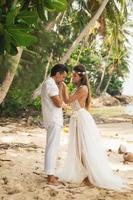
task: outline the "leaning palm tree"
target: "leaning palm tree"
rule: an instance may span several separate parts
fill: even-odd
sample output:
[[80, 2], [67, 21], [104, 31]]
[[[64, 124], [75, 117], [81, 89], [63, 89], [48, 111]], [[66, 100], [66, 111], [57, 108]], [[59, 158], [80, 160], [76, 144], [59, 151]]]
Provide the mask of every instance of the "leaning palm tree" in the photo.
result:
[[18, 48], [18, 52], [17, 55], [13, 56], [9, 55], [7, 55], [7, 59], [10, 66], [10, 68], [6, 74], [5, 78], [1, 86], [0, 87], [0, 104], [2, 103], [8, 91], [11, 84], [16, 73], [17, 68], [22, 54], [22, 50], [23, 52], [22, 48]]
[[88, 33], [90, 28], [95, 25], [96, 22], [101, 15], [107, 4], [109, 0], [103, 0], [103, 1], [93, 17], [92, 17], [90, 21], [85, 27], [80, 34], [72, 44], [71, 46], [65, 54], [61, 59], [60, 61], [61, 63], [65, 63], [70, 57], [71, 55], [78, 46], [80, 42], [85, 38]]
[[[34, 1], [34, 0], [29, 1], [19, 0], [17, 1], [15, 0], [7, 2], [8, 1], [0, 1], [0, 10], [1, 14], [0, 19], [0, 43], [1, 41], [0, 49], [0, 54], [6, 54], [10, 64], [9, 67], [9, 71], [8, 71], [3, 83], [0, 87], [0, 104], [2, 103], [9, 89], [17, 70], [18, 65], [20, 61], [23, 49], [22, 47], [26, 47], [36, 42], [37, 42], [37, 38], [33, 35], [30, 33], [33, 31], [33, 27], [37, 27], [38, 15], [42, 21], [43, 20], [47, 21], [49, 20], [45, 18], [48, 18], [48, 12], [46, 9], [47, 8], [52, 11], [56, 11], [60, 12], [65, 10], [67, 5], [67, 1], [65, 0], [52, 1], [52, 3], [48, 0], [47, 2], [43, 0]], [[49, 23], [47, 29], [48, 30], [50, 30], [53, 25], [53, 23]], [[47, 17], [46, 14], [45, 9], [47, 11]], [[54, 21], [56, 21], [55, 18]]]
[[[89, 29], [93, 27], [101, 15], [107, 4], [109, 0], [104, 0], [101, 4], [100, 6], [94, 15], [91, 19], [90, 21], [81, 32], [79, 35], [72, 44], [71, 46], [63, 56], [60, 60], [60, 63], [64, 63], [63, 64], [69, 59], [71, 55], [78, 46], [80, 42], [84, 40], [85, 38], [85, 42], [88, 38], [88, 35]], [[33, 98], [35, 98], [40, 95], [41, 89], [40, 84], [38, 88], [35, 90], [33, 94]]]

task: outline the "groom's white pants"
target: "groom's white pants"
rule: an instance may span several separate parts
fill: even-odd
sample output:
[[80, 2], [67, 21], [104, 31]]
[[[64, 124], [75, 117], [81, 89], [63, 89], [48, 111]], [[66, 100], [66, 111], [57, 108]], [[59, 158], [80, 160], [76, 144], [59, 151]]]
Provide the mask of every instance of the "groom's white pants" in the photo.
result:
[[54, 123], [47, 127], [46, 147], [45, 150], [45, 160], [44, 169], [47, 175], [55, 175], [56, 161], [58, 149], [59, 149], [60, 137], [62, 126], [61, 126], [57, 124]]

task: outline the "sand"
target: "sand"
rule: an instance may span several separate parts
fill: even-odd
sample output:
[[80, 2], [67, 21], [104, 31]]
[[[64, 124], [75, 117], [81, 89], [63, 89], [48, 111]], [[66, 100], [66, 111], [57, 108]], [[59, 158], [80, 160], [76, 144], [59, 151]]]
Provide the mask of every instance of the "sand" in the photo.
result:
[[[27, 126], [24, 120], [6, 120], [2, 119], [0, 123], [0, 200], [60, 200], [67, 200], [71, 199], [80, 200], [133, 200], [133, 193], [129, 192], [121, 193], [103, 189], [99, 189], [95, 187], [83, 186], [82, 187], [78, 185], [65, 183], [66, 184], [57, 187], [48, 185], [46, 180], [46, 176], [43, 170], [45, 143], [46, 133], [45, 129], [40, 128], [36, 126]], [[133, 189], [133, 163], [123, 163], [123, 155], [117, 152], [120, 144], [124, 144], [129, 152], [133, 152], [133, 124], [129, 123], [114, 123], [112, 124], [106, 124], [98, 125], [102, 135], [103, 139], [103, 144], [105, 147], [112, 167], [116, 172], [120, 176], [125, 178]], [[60, 151], [58, 157], [57, 168], [58, 166], [63, 167], [64, 158], [66, 154], [68, 133], [66, 128], [64, 132], [61, 133], [61, 142]]]

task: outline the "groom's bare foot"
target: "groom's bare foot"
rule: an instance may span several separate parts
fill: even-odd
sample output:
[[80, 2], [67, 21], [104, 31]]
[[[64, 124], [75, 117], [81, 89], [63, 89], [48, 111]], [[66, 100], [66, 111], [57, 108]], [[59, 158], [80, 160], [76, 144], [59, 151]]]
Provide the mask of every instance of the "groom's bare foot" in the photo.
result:
[[61, 184], [61, 183], [58, 179], [58, 177], [56, 177], [53, 175], [48, 175], [47, 180], [48, 184], [57, 186]]

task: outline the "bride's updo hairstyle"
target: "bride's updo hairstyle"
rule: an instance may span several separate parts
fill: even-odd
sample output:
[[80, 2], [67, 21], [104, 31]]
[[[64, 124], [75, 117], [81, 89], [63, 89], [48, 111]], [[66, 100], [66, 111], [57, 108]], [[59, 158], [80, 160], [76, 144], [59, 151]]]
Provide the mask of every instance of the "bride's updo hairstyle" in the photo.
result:
[[81, 78], [80, 82], [79, 87], [83, 85], [86, 85], [88, 88], [88, 94], [85, 105], [86, 109], [89, 109], [91, 100], [91, 95], [90, 86], [88, 78], [87, 74], [88, 76], [88, 70], [87, 72], [85, 68], [82, 64], [78, 64], [80, 65], [76, 65], [73, 69], [73, 72], [78, 73], [78, 74]]

